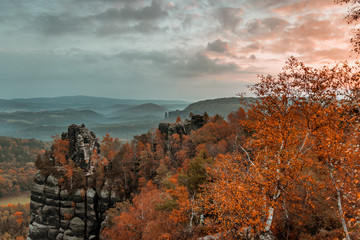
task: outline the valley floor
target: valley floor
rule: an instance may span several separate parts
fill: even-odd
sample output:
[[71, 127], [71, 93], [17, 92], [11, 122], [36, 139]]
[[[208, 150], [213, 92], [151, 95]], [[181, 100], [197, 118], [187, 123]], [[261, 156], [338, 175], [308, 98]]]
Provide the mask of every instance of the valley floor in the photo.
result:
[[26, 204], [30, 203], [30, 192], [23, 192], [25, 193], [21, 193], [20, 195], [8, 197], [2, 198], [0, 198], [0, 206], [5, 206], [9, 204], [15, 205], [20, 204]]

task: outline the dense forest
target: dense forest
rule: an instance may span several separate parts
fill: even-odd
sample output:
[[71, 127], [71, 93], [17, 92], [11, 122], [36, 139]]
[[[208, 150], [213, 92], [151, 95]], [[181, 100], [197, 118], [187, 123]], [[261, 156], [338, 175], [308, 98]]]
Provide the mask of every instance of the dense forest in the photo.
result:
[[0, 206], [0, 239], [5, 240], [25, 240], [27, 234], [29, 223], [30, 217], [29, 204], [24, 205], [20, 204], [14, 205], [10, 204], [6, 206]]
[[[282, 73], [277, 76], [260, 76], [260, 82], [251, 88], [258, 100], [247, 103], [245, 110], [241, 108], [228, 116], [228, 122], [218, 115], [206, 118], [206, 124], [199, 129], [190, 133], [154, 131], [134, 137], [134, 141], [122, 143], [117, 139], [106, 134], [101, 143], [101, 153], [93, 155], [96, 184], [99, 188], [105, 184], [115, 185], [122, 200], [107, 212], [106, 224], [102, 226], [101, 239], [197, 239], [208, 235], [222, 239], [344, 239], [358, 239], [360, 232], [359, 220], [360, 189], [359, 174], [360, 167], [359, 150], [359, 98], [360, 84], [357, 80], [360, 73], [360, 66], [351, 67], [344, 62], [333, 67], [314, 68], [308, 67], [294, 58], [289, 58]], [[44, 175], [55, 174], [62, 176], [61, 184], [71, 188], [84, 187], [84, 173], [67, 158], [67, 142], [58, 138], [54, 143], [53, 150], [37, 158], [36, 165]], [[51, 153], [58, 167], [50, 167], [43, 156]], [[178, 129], [182, 122], [179, 117], [171, 129]]]
[[5, 137], [0, 137], [0, 198], [8, 196], [13, 196], [22, 192], [26, 191], [30, 191], [31, 187], [32, 180], [36, 170], [34, 166], [34, 160], [36, 156], [39, 152], [43, 151], [49, 147], [49, 144], [35, 139], [24, 139]]
[[[37, 155], [42, 151], [49, 148], [50, 144], [34, 139], [24, 139], [5, 137], [0, 137], [0, 198], [11, 196], [14, 196], [22, 192], [26, 192], [31, 190], [34, 175], [36, 171], [34, 160]], [[29, 204], [9, 204], [5, 206], [0, 206], [0, 239], [7, 240], [22, 240], [26, 238], [30, 217], [30, 208]]]

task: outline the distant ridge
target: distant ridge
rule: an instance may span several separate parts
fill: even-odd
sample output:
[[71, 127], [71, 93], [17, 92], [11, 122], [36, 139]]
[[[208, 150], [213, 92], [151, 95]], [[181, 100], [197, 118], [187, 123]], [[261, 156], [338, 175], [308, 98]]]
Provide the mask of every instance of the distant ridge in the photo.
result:
[[197, 114], [202, 114], [206, 112], [209, 116], [213, 116], [217, 114], [225, 118], [232, 112], [238, 111], [237, 110], [244, 105], [240, 100], [245, 101], [250, 101], [254, 99], [252, 98], [228, 97], [230, 98], [221, 98], [204, 100], [193, 103], [189, 105], [183, 110], [171, 111], [167, 114], [168, 118], [172, 119], [178, 116], [182, 118], [187, 118], [190, 113]]
[[0, 100], [0, 135], [25, 138], [36, 138], [46, 140], [51, 140], [51, 136], [55, 134], [65, 127], [71, 124], [81, 124], [83, 123], [92, 128], [97, 135], [101, 136], [107, 133], [112, 134], [123, 139], [131, 139], [134, 135], [147, 131], [157, 125], [159, 122], [164, 120], [165, 112], [177, 109], [184, 109], [189, 103], [185, 101], [177, 100], [143, 100], [121, 99], [102, 97], [78, 96], [61, 96], [63, 97], [43, 98], [20, 98], [8, 100]]
[[134, 107], [132, 107], [127, 109], [127, 111], [151, 111], [155, 112], [158, 111], [163, 112], [161, 111], [166, 111], [166, 108], [153, 103], [148, 103], [144, 104], [138, 105]]
[[80, 96], [62, 96], [60, 97], [29, 98], [4, 99], [0, 99], [0, 112], [29, 111], [37, 111], [56, 110], [69, 108], [76, 109], [84, 109], [88, 108], [92, 109], [97, 108], [101, 108], [113, 106], [113, 111], [118, 105], [118, 109], [144, 104], [151, 103], [163, 106], [167, 106], [176, 105], [184, 106], [190, 103], [182, 100], [149, 100], [127, 99], [121, 99], [102, 97]]
[[91, 101], [89, 102], [96, 101], [108, 104], [108, 103], [121, 104], [125, 104], [136, 105], [148, 103], [161, 104], [189, 104], [189, 102], [182, 100], [168, 100], [146, 99], [124, 99], [118, 98], [98, 97], [78, 95], [74, 96], [66, 96], [52, 97], [30, 98], [22, 98], [8, 99], [5, 101], [23, 102], [27, 102], [25, 103], [31, 102], [35, 103], [35, 102], [39, 103], [40, 102], [57, 103], [61, 102], [62, 103], [71, 103], [76, 102], [80, 103], [85, 102]]

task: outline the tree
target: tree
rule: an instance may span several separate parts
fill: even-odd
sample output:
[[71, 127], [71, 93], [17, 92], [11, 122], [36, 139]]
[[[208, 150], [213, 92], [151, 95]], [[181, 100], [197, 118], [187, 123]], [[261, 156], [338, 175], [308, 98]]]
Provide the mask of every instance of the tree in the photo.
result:
[[176, 121], [176, 123], [181, 123], [182, 121], [180, 116], [177, 116]]
[[210, 158], [209, 157], [205, 151], [201, 151], [203, 152], [198, 153], [196, 157], [189, 162], [188, 165], [182, 174], [179, 175], [179, 182], [185, 186], [186, 186], [190, 195], [190, 196], [194, 196], [196, 194], [200, 192], [204, 184], [206, 184], [208, 180], [208, 177], [206, 171], [206, 166], [212, 162], [212, 159]]
[[114, 138], [112, 137], [108, 134], [106, 134], [101, 142], [100, 150], [103, 157], [104, 158], [103, 161], [107, 161], [105, 162], [112, 160], [119, 150], [120, 146], [121, 146], [120, 141], [118, 138]]
[[[293, 188], [306, 181], [314, 181], [311, 172], [312, 166], [316, 164], [323, 169], [329, 169], [330, 164], [332, 171], [339, 171], [344, 167], [349, 173], [338, 176], [335, 182], [349, 182], [345, 177], [354, 176], [359, 167], [357, 161], [356, 148], [346, 144], [338, 139], [352, 132], [357, 133], [356, 115], [351, 112], [358, 112], [359, 100], [357, 95], [360, 91], [358, 80], [359, 72], [359, 66], [352, 68], [345, 63], [339, 64], [332, 68], [325, 67], [317, 69], [308, 67], [294, 58], [289, 58], [283, 72], [276, 77], [270, 76], [260, 76], [260, 83], [253, 85], [252, 90], [259, 99], [247, 112], [249, 118], [242, 122], [242, 127], [252, 134], [235, 154], [218, 157], [209, 172], [212, 178], [204, 198], [208, 205], [208, 213], [217, 217], [223, 230], [236, 230], [236, 234], [243, 234], [244, 229], [250, 226], [252, 231], [259, 233], [271, 231], [275, 211], [284, 200], [283, 196], [293, 192]], [[318, 160], [317, 156], [328, 155], [332, 153], [337, 154], [332, 157], [342, 167], [335, 167], [333, 163]], [[345, 234], [349, 240], [344, 215], [341, 210], [341, 204], [338, 204]], [[334, 137], [333, 141], [327, 133], [331, 132]], [[357, 141], [358, 137], [356, 133], [354, 137]], [[348, 196], [352, 191], [346, 191]], [[338, 192], [337, 184], [334, 189]], [[355, 131], [348, 131], [355, 127]], [[344, 132], [340, 136], [338, 131]]]
[[69, 149], [69, 142], [70, 141], [59, 138], [54, 138], [53, 150], [53, 154], [54, 158], [56, 164], [62, 165], [66, 165], [67, 164], [67, 160]]
[[[344, 4], [344, 3], [353, 5], [350, 8], [346, 17], [346, 21], [347, 20], [349, 24], [354, 24], [354, 25], [358, 24], [358, 23], [360, 19], [360, 4], [359, 0], [335, 0], [336, 3], [340, 4]], [[351, 38], [351, 42], [353, 46], [353, 51], [359, 54], [360, 52], [360, 29], [358, 28], [357, 27], [355, 35]]]
[[125, 199], [129, 199], [132, 192], [136, 187], [136, 182], [138, 177], [135, 172], [137, 162], [135, 159], [134, 148], [131, 143], [126, 143], [121, 146], [119, 152], [115, 156], [111, 162], [111, 167], [109, 171], [107, 176], [112, 180], [116, 181], [116, 185], [121, 193], [121, 195], [125, 195]]
[[[339, 212], [345, 234], [348, 240], [350, 238], [347, 229], [341, 201], [341, 192], [338, 183], [343, 186], [347, 182], [354, 182], [359, 167], [358, 148], [358, 123], [359, 101], [360, 84], [358, 80], [360, 73], [359, 64], [351, 67], [345, 62], [338, 64], [331, 68], [325, 67], [319, 69], [307, 67], [302, 63], [293, 58], [290, 58], [284, 72], [279, 75], [278, 80], [269, 76], [261, 79], [261, 83], [257, 85], [253, 88], [259, 96], [284, 99], [284, 93], [289, 92], [292, 96], [287, 103], [291, 108], [295, 108], [296, 113], [299, 117], [300, 122], [296, 124], [296, 128], [302, 129], [301, 125], [305, 124], [303, 134], [304, 142], [299, 149], [303, 149], [306, 146], [305, 141], [310, 142], [312, 138], [315, 142], [311, 144], [307, 144], [312, 152], [320, 157], [324, 161], [316, 162], [323, 169], [328, 170], [336, 192]], [[352, 192], [351, 189], [347, 189], [344, 194], [348, 195]], [[333, 171], [337, 173], [338, 178], [334, 179]], [[310, 163], [313, 164], [314, 160], [310, 158]], [[270, 84], [272, 91], [268, 92]], [[283, 119], [283, 114], [278, 117]]]
[[171, 229], [171, 222], [167, 220], [169, 217], [166, 212], [156, 210], [156, 206], [163, 201], [162, 194], [150, 180], [142, 189], [140, 194], [134, 198], [132, 204], [125, 204], [123, 203], [119, 205], [118, 210], [114, 210], [107, 215], [111, 218], [112, 227], [104, 230], [102, 236], [106, 239], [127, 239], [131, 240], [140, 239], [166, 239], [167, 234]]

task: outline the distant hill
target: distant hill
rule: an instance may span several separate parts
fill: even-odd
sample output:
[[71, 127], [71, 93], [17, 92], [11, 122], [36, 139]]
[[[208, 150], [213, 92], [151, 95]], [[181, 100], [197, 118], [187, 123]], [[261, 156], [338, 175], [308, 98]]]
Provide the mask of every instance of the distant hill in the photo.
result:
[[147, 119], [151, 120], [158, 119], [163, 119], [166, 111], [167, 111], [167, 108], [153, 103], [145, 103], [147, 104], [143, 104], [131, 107], [126, 109], [122, 109], [109, 114], [110, 115], [112, 119], [123, 119], [125, 118], [131, 120], [139, 118], [139, 119], [143, 118], [144, 120]]
[[[169, 100], [142, 100], [122, 99], [82, 96], [63, 96], [65, 97], [20, 99], [0, 100], [0, 135], [13, 137], [28, 138], [35, 138], [45, 140], [51, 140], [51, 136], [65, 130], [67, 126], [73, 123], [80, 124], [84, 123], [87, 127], [93, 130], [99, 136], [109, 133], [117, 137], [130, 139], [134, 135], [146, 131], [155, 126], [160, 122], [164, 121], [166, 112], [169, 121], [173, 121], [178, 115], [183, 119], [188, 118], [190, 113], [199, 114], [206, 112], [211, 116], [218, 114], [226, 118], [229, 113], [236, 111], [242, 106], [238, 97], [212, 99], [195, 102], [190, 104], [185, 101]], [[175, 111], [175, 109], [184, 109]]]
[[0, 100], [0, 111], [18, 111], [27, 109], [33, 111], [47, 110], [52, 109], [50, 110], [69, 108], [87, 108], [106, 107], [117, 104], [134, 106], [151, 102], [159, 105], [163, 105], [182, 104], [180, 105], [188, 104], [188, 102], [180, 100], [152, 100], [120, 99], [99, 97], [83, 96], [62, 96], [64, 97], [42, 98], [32, 98], [24, 99], [20, 98], [8, 100]]
[[141, 100], [106, 98], [101, 97], [79, 96], [63, 96], [65, 97], [17, 99], [5, 100], [0, 99], [0, 135], [25, 138], [34, 138], [46, 140], [50, 140], [52, 135], [62, 131], [69, 125], [73, 123], [78, 124], [84, 124], [94, 129], [100, 129], [99, 137], [106, 130], [109, 132], [116, 132], [116, 136], [123, 138], [128, 137], [130, 138], [147, 127], [152, 127], [164, 119], [166, 111], [185, 108], [189, 103], [185, 101], [177, 100]]
[[187, 106], [184, 110], [172, 111], [168, 113], [168, 118], [172, 119], [178, 116], [182, 118], [187, 118], [190, 113], [198, 114], [202, 114], [206, 112], [209, 116], [213, 116], [218, 114], [226, 118], [230, 113], [238, 110], [244, 104], [240, 101], [252, 101], [254, 98], [247, 98], [231, 97], [229, 98], [222, 98], [206, 100], [196, 102], [191, 104]]
[[73, 121], [81, 122], [82, 121], [91, 122], [98, 121], [104, 119], [102, 115], [92, 110], [83, 110], [65, 109], [63, 110], [46, 111], [36, 112], [24, 111], [8, 113], [0, 113], [0, 120], [4, 120], [9, 124], [18, 123], [22, 123], [30, 125], [42, 125], [57, 124], [59, 125], [71, 123]]
[[103, 114], [107, 114], [112, 113], [119, 110], [123, 110], [131, 107], [133, 105], [125, 104], [113, 104], [115, 105], [106, 106], [99, 108], [96, 109], [96, 112]]
[[168, 110], [165, 107], [157, 105], [158, 104], [150, 103], [145, 103], [147, 104], [143, 104], [133, 107], [129, 108], [125, 111], [135, 111], [140, 112], [144, 111], [149, 112], [162, 112]]

